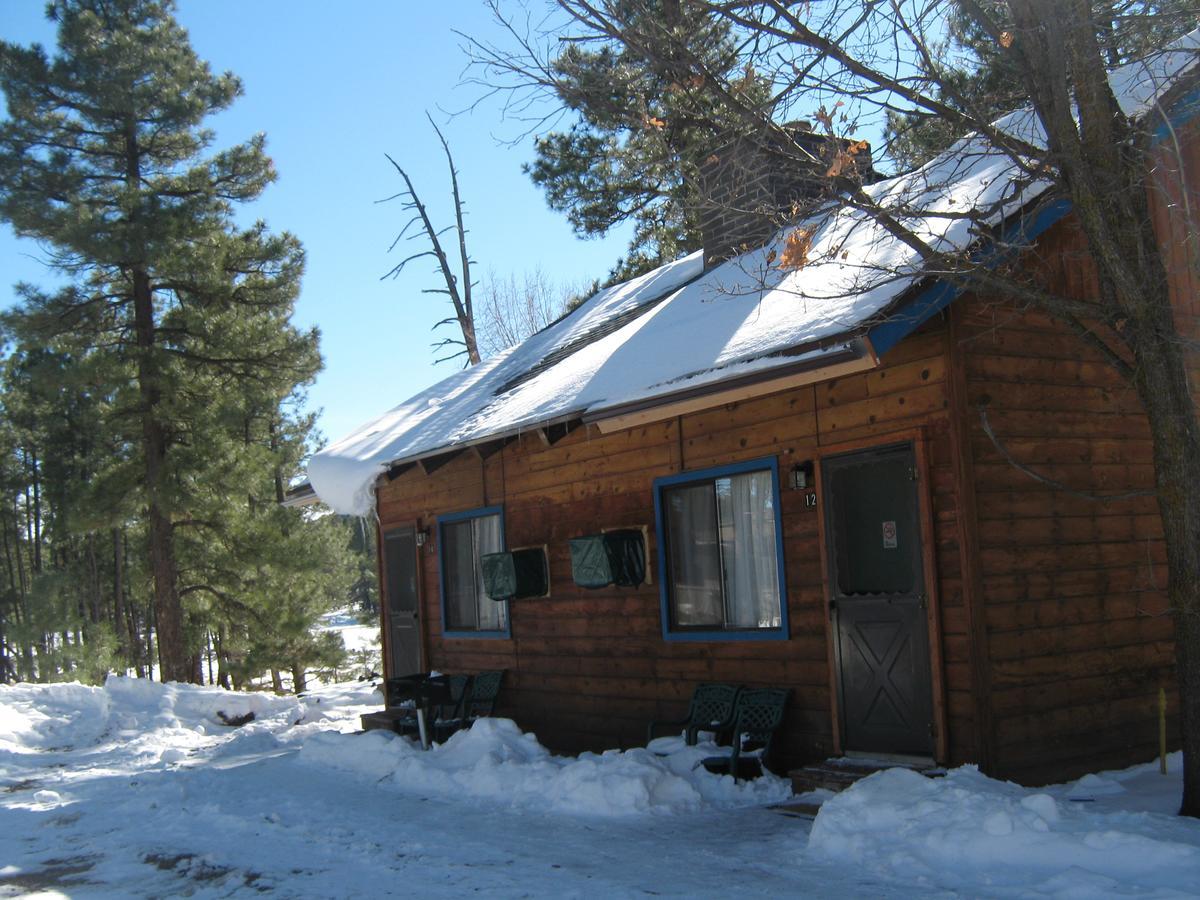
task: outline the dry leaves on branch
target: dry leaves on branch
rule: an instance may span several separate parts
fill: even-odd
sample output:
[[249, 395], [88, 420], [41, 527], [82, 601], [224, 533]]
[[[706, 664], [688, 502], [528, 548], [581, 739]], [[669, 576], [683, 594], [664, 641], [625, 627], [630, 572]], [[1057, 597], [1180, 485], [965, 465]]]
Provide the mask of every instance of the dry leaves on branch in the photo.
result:
[[834, 116], [838, 108], [844, 105], [842, 101], [838, 101], [834, 106], [832, 110], [828, 110], [823, 104], [813, 114], [813, 118], [822, 125], [823, 125], [828, 132], [832, 134]]
[[847, 145], [838, 151], [832, 163], [826, 173], [826, 177], [837, 177], [854, 168], [855, 164], [855, 157], [864, 150], [869, 148], [869, 142], [862, 140]]
[[815, 226], [799, 227], [790, 233], [785, 241], [778, 265], [779, 269], [786, 269], [797, 270], [803, 268], [808, 262], [808, 255], [815, 232]]

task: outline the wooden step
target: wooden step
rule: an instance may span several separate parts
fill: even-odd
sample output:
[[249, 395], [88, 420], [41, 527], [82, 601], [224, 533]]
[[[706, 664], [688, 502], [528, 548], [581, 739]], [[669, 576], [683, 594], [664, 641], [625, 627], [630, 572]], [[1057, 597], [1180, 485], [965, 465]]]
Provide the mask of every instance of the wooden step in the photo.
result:
[[924, 766], [908, 763], [892, 763], [875, 760], [858, 760], [838, 757], [788, 772], [795, 795], [800, 795], [819, 790], [825, 790], [837, 793], [846, 789], [859, 780], [886, 768], [903, 767], [930, 776], [940, 775], [943, 770], [931, 765]]
[[820, 803], [812, 802], [793, 802], [771, 805], [768, 809], [781, 815], [813, 821], [820, 808]]
[[396, 730], [396, 722], [412, 712], [410, 710], [400, 709], [384, 709], [360, 715], [360, 720], [363, 730], [367, 731], [376, 729], [394, 731]]

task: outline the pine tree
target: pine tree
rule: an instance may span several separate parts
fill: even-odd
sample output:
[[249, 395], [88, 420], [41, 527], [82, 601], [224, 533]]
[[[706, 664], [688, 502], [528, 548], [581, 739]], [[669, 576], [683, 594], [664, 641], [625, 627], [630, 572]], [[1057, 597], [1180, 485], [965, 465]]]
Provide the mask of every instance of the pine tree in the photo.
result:
[[505, 86], [517, 93], [538, 85], [575, 116], [570, 128], [543, 135], [535, 141], [535, 160], [524, 168], [534, 182], [544, 190], [551, 209], [564, 212], [577, 233], [584, 238], [603, 235], [624, 222], [633, 222], [634, 232], [627, 254], [609, 275], [612, 282], [632, 277], [701, 247], [694, 183], [694, 171], [715, 148], [743, 131], [744, 124], [694, 73], [700, 70], [716, 73], [750, 106], [768, 103], [766, 86], [751, 69], [744, 69], [729, 27], [712, 16], [677, 0], [621, 0], [608, 5], [613, 31], [604, 42], [556, 41], [557, 52], [549, 59], [520, 59], [502, 50], [473, 41], [472, 57], [488, 74], [482, 79], [492, 87]]
[[300, 334], [288, 323], [304, 261], [301, 247], [290, 235], [271, 235], [262, 223], [240, 230], [233, 224], [234, 205], [255, 199], [275, 176], [261, 136], [209, 155], [213, 134], [202, 125], [207, 117], [228, 107], [242, 91], [233, 74], [215, 75], [194, 53], [167, 0], [53, 0], [47, 12], [58, 25], [58, 55], [51, 59], [42, 48], [0, 43], [0, 86], [8, 101], [8, 119], [0, 124], [0, 215], [21, 235], [37, 238], [53, 249], [55, 266], [73, 279], [70, 286], [51, 295], [28, 288], [9, 326], [28, 343], [73, 333], [81, 344], [105, 354], [109, 371], [128, 379], [107, 385], [128, 453], [112, 470], [112, 482], [135, 484], [144, 522], [162, 678], [187, 681], [196, 677], [196, 635], [186, 636], [179, 553], [180, 533], [205, 527], [194, 513], [204, 505], [207, 453], [227, 437], [246, 396], [261, 391], [282, 399], [319, 367], [315, 334]]

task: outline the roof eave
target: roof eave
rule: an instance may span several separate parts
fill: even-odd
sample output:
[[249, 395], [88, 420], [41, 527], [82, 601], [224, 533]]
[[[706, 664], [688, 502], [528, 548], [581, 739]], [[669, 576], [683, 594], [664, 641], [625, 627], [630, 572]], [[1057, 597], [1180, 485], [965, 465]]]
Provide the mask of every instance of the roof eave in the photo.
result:
[[879, 365], [879, 359], [865, 335], [856, 336], [844, 334], [834, 339], [791, 349], [785, 354], [790, 356], [807, 354], [844, 343], [843, 348], [812, 357], [802, 358], [791, 364], [778, 366], [641, 400], [590, 411], [582, 417], [585, 422], [596, 425], [602, 433], [609, 433], [706, 409], [868, 370]]

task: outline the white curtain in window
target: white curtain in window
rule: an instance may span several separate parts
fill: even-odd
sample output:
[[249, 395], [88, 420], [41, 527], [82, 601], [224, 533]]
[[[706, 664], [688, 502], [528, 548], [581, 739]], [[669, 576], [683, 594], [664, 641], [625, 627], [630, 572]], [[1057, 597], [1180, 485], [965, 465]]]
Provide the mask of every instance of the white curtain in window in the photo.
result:
[[781, 601], [779, 587], [774, 497], [771, 472], [765, 471], [737, 475], [717, 481], [717, 495], [725, 585], [727, 625], [741, 628], [778, 627], [781, 623]]
[[483, 555], [502, 551], [500, 515], [495, 514], [474, 518], [472, 522], [475, 551], [474, 561], [475, 573], [474, 579], [476, 596], [475, 601], [478, 612], [478, 629], [482, 631], [501, 630], [505, 627], [505, 618], [506, 604], [490, 599], [484, 590], [482, 571], [480, 559]]

